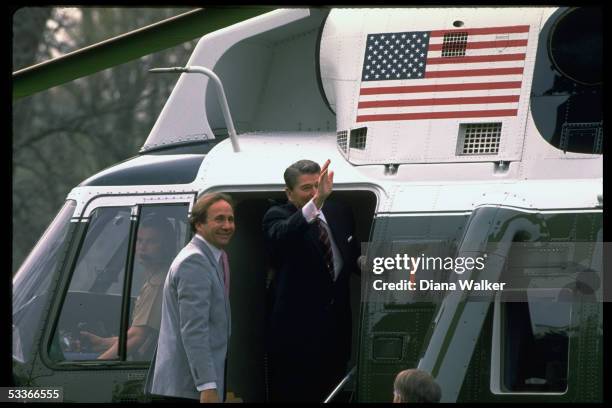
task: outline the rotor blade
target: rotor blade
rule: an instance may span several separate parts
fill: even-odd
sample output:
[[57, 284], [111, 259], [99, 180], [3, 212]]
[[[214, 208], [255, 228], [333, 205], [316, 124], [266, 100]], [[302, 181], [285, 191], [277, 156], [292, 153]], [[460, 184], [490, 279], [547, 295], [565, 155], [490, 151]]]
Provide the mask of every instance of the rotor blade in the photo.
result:
[[235, 8], [211, 8], [194, 10], [150, 25], [81, 49], [57, 58], [16, 71], [12, 75], [13, 100], [21, 98], [73, 80], [144, 56], [202, 36], [211, 32], [274, 10], [272, 7], [239, 7]]

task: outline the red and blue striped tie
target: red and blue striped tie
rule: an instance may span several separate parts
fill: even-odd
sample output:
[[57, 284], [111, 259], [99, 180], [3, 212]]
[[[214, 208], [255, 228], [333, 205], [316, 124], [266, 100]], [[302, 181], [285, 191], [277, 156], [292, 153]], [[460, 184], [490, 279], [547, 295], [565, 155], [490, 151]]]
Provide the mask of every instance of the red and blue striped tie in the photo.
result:
[[333, 257], [333, 254], [328, 232], [326, 228], [323, 225], [323, 221], [318, 218], [314, 221], [317, 223], [319, 231], [319, 239], [323, 245], [324, 253], [324, 259], [328, 273], [330, 273], [332, 280], [334, 280], [335, 276]]

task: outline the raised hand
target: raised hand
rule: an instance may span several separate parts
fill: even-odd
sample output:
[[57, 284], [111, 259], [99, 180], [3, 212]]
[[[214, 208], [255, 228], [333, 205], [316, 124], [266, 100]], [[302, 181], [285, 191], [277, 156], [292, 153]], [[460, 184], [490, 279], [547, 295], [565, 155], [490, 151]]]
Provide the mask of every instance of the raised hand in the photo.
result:
[[328, 159], [323, 166], [320, 173], [318, 181], [318, 186], [314, 198], [315, 205], [319, 208], [321, 208], [324, 202], [329, 196], [333, 190], [333, 180], [334, 172], [329, 170], [330, 159]]

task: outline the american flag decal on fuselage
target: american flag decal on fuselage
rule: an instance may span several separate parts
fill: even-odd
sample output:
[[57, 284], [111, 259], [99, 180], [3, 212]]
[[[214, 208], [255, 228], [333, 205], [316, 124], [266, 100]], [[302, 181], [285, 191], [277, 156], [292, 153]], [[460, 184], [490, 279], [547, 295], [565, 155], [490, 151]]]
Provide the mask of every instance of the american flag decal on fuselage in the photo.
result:
[[366, 44], [356, 122], [432, 119], [517, 116], [529, 30], [529, 25], [448, 30], [368, 34]]

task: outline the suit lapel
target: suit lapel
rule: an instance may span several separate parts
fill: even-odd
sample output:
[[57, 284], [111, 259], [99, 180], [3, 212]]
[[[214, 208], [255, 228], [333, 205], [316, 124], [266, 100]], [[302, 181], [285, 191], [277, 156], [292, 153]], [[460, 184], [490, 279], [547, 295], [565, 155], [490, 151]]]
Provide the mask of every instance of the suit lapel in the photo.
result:
[[209, 260], [211, 264], [215, 266], [217, 278], [220, 285], [224, 290], [224, 280], [222, 268], [221, 263], [217, 261], [214, 257], [212, 252], [208, 246], [202, 240], [198, 238], [194, 235], [191, 241], [191, 243], [197, 247]]
[[200, 239], [194, 235], [194, 236], [190, 242], [194, 245], [208, 258], [212, 265], [214, 265], [216, 270], [217, 280], [220, 286], [221, 290], [223, 294], [224, 302], [226, 313], [228, 320], [228, 339], [231, 334], [231, 313], [229, 297], [225, 295], [225, 287], [224, 278], [221, 260], [217, 261], [209, 247]]

